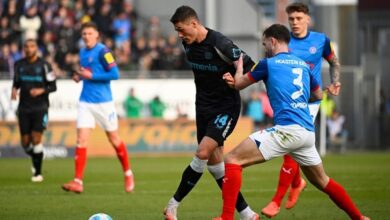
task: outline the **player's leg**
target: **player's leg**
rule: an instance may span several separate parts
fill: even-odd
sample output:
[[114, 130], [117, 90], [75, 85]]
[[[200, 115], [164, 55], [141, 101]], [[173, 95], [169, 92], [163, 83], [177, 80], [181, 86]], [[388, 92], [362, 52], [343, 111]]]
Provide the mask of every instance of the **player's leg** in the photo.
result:
[[77, 146], [75, 150], [74, 165], [75, 163], [75, 174], [73, 180], [63, 185], [62, 188], [67, 191], [73, 191], [71, 192], [81, 193], [83, 190], [83, 178], [84, 170], [86, 165], [87, 157], [87, 152], [88, 140], [92, 130], [95, 126], [95, 120], [91, 112], [88, 104], [81, 102], [79, 104], [77, 124]]
[[177, 189], [173, 197], [169, 201], [164, 211], [164, 215], [166, 220], [177, 220], [177, 209], [180, 203], [194, 187], [203, 174], [204, 170], [207, 165], [208, 159], [213, 152], [218, 146], [218, 143], [210, 137], [205, 136], [201, 141], [195, 154], [190, 164], [185, 169], [182, 174], [181, 180]]
[[222, 189], [223, 201], [223, 211], [221, 217], [224, 220], [234, 220], [234, 211], [239, 191], [240, 191], [242, 179], [242, 168], [254, 164], [259, 163], [264, 161], [264, 158], [262, 154], [259, 150], [257, 145], [254, 141], [248, 138], [242, 142], [234, 149], [226, 155], [225, 160], [225, 174], [224, 181]]
[[327, 194], [330, 198], [336, 205], [347, 213], [351, 219], [356, 220], [369, 219], [361, 214], [359, 210], [354, 203], [343, 187], [338, 183], [332, 179], [327, 176], [323, 168], [322, 162], [321, 164], [310, 166], [302, 166], [302, 169], [305, 175], [312, 184], [322, 191]]
[[47, 126], [48, 120], [48, 112], [46, 111], [39, 111], [41, 112], [36, 112], [32, 114], [33, 118], [32, 130], [31, 134], [32, 146], [33, 148], [31, 156], [32, 156], [32, 161], [34, 169], [34, 176], [32, 177], [32, 181], [35, 182], [42, 182], [43, 180], [42, 171], [43, 153], [42, 135]]
[[114, 102], [109, 102], [105, 103], [95, 104], [91, 110], [92, 113], [96, 119], [97, 123], [105, 130], [107, 138], [116, 151], [117, 157], [121, 164], [124, 174], [125, 192], [133, 192], [135, 184], [134, 183], [134, 176], [130, 166], [127, 149], [125, 144], [119, 136], [118, 131], [118, 120], [115, 107]]
[[307, 178], [313, 185], [327, 194], [331, 198], [334, 203], [342, 209], [349, 215], [351, 219], [355, 219], [360, 220], [364, 218], [342, 186], [327, 176], [324, 170], [321, 159], [316, 149], [313, 145], [315, 138], [313, 132], [312, 136], [312, 140], [310, 143], [310, 139], [305, 143], [300, 146], [303, 146], [290, 153], [294, 158], [300, 165], [302, 170]]
[[[279, 213], [280, 209], [281, 203], [286, 193], [290, 186], [293, 181], [294, 177], [298, 172], [299, 174], [299, 167], [298, 163], [294, 161], [292, 157], [289, 155], [285, 155], [283, 158], [283, 163], [280, 170], [279, 176], [279, 180], [276, 192], [270, 203], [269, 203], [262, 209], [262, 213], [267, 216], [271, 217], [275, 216]], [[300, 179], [300, 174], [299, 177]]]
[[33, 125], [34, 119], [32, 114], [30, 113], [23, 113], [19, 111], [17, 115], [18, 116], [18, 120], [19, 128], [21, 139], [21, 145], [26, 153], [26, 154], [30, 156], [32, 160], [32, 165], [31, 169], [33, 174], [33, 176], [31, 180], [35, 183], [34, 178], [36, 171], [36, 169], [34, 165], [34, 154], [33, 150], [31, 133]]
[[[223, 147], [218, 147], [213, 153], [210, 157], [208, 162], [207, 167], [211, 175], [213, 176], [217, 183], [220, 188], [222, 189], [223, 179], [225, 171], [225, 165], [223, 159]], [[245, 200], [240, 191], [238, 195], [236, 206], [236, 210], [239, 212], [241, 220], [254, 220], [259, 219], [259, 215], [252, 210]]]
[[19, 130], [21, 139], [21, 145], [26, 153], [27, 154], [30, 156], [31, 156], [33, 148], [32, 149], [31, 142], [31, 135], [32, 121], [30, 116], [29, 118], [29, 114], [25, 113], [23, 113], [19, 111], [17, 115], [18, 119]]
[[125, 144], [121, 138], [120, 138], [117, 130], [113, 130], [115, 131], [106, 131], [106, 134], [109, 140], [109, 141], [116, 151], [117, 157], [121, 164], [123, 172], [124, 172], [125, 184], [125, 191], [127, 192], [131, 192], [133, 191], [135, 186], [134, 177], [132, 170], [131, 171], [128, 155], [127, 149]]

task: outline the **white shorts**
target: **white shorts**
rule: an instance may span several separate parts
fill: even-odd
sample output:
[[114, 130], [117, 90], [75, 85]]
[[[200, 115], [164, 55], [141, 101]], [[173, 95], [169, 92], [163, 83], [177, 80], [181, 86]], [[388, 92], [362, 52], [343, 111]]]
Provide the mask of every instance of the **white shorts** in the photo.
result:
[[282, 156], [286, 154], [290, 154], [300, 165], [305, 166], [311, 166], [320, 164], [322, 161], [314, 145], [315, 141], [315, 134], [298, 125], [291, 125], [285, 126], [275, 125], [277, 126], [253, 133], [248, 137], [259, 145], [259, 149], [263, 156], [265, 160], [270, 160], [274, 158]]
[[93, 103], [79, 102], [78, 109], [77, 128], [95, 128], [95, 119], [99, 125], [106, 131], [114, 131], [118, 129], [118, 120], [115, 107], [114, 102], [110, 102], [98, 103]]
[[320, 103], [310, 103], [308, 104], [310, 115], [312, 118], [313, 124], [319, 111], [320, 105]]

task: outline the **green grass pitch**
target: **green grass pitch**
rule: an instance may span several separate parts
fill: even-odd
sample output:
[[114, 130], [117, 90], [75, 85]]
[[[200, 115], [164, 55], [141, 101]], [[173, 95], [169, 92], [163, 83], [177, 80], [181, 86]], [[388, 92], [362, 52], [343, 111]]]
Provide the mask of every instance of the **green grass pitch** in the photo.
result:
[[[30, 161], [26, 159], [0, 159], [0, 220], [51, 219], [68, 219], [87, 220], [92, 214], [102, 212], [107, 213], [112, 216], [114, 220], [131, 219], [138, 220], [151, 220], [162, 219], [162, 210], [176, 189], [183, 170], [190, 161], [192, 157], [142, 157], [138, 156], [131, 159], [132, 166], [135, 174], [136, 184], [135, 192], [130, 194], [124, 193], [123, 180], [118, 161], [113, 158], [90, 158], [87, 163], [84, 182], [84, 192], [80, 195], [64, 192], [59, 186], [71, 179], [73, 174], [73, 160], [67, 159], [48, 160], [44, 161], [44, 182], [36, 184], [30, 182]], [[390, 153], [355, 153], [344, 155], [329, 155], [324, 158], [325, 168], [328, 174], [344, 186], [362, 212], [375, 220], [390, 219]], [[272, 161], [245, 169], [242, 192], [253, 209], [258, 212], [266, 205], [273, 195], [276, 185], [281, 162], [281, 157]], [[220, 191], [211, 176], [206, 172], [195, 188], [183, 202], [179, 209], [178, 217], [183, 220], [194, 219], [210, 219], [220, 213], [222, 201]], [[273, 219], [294, 219], [298, 220], [321, 219], [348, 219], [347, 215], [333, 204], [326, 195], [315, 189], [312, 185], [308, 185], [295, 208], [291, 210], [282, 209], [278, 216]]]

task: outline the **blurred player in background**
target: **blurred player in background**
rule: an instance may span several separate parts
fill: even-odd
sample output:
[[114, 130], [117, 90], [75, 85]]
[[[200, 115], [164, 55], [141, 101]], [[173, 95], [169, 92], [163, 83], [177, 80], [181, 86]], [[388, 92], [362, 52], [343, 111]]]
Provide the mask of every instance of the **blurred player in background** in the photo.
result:
[[301, 59], [289, 52], [288, 45], [290, 38], [289, 30], [284, 25], [276, 24], [266, 29], [263, 33], [263, 44], [268, 58], [262, 60], [254, 67], [252, 71], [244, 75], [242, 57], [236, 62], [237, 68], [234, 78], [228, 73], [223, 76], [230, 86], [240, 90], [261, 80], [266, 84], [267, 91], [274, 113], [275, 126], [267, 129], [255, 132], [243, 141], [225, 157], [225, 176], [223, 184], [223, 214], [213, 220], [234, 220], [234, 206], [236, 202], [238, 193], [242, 184], [242, 169], [251, 165], [264, 162], [289, 153], [301, 166], [304, 173], [311, 183], [320, 190], [327, 194], [336, 205], [347, 213], [352, 220], [365, 220], [369, 219], [361, 214], [342, 186], [326, 175], [319, 155], [314, 145], [315, 139], [314, 126], [308, 106], [309, 97], [319, 100], [323, 97], [320, 84], [310, 72], [309, 66]]
[[17, 112], [18, 119], [21, 138], [21, 144], [27, 154], [32, 158], [33, 170], [32, 182], [43, 182], [42, 170], [43, 152], [42, 135], [47, 126], [48, 119], [49, 97], [49, 93], [56, 91], [56, 77], [52, 70], [51, 65], [38, 56], [38, 46], [36, 40], [29, 39], [25, 41], [24, 46], [25, 58], [22, 59], [16, 62], [14, 68], [15, 71], [11, 96], [11, 100], [16, 100], [18, 95], [18, 91], [20, 88], [20, 99]]
[[[310, 66], [311, 72], [322, 88], [322, 76], [321, 72], [322, 66], [322, 58], [326, 59], [330, 66], [329, 72], [330, 72], [331, 83], [327, 90], [332, 95], [338, 95], [340, 90], [341, 85], [339, 80], [340, 70], [340, 64], [332, 48], [330, 40], [325, 34], [312, 31], [308, 29], [310, 22], [309, 10], [308, 6], [302, 3], [293, 3], [286, 8], [289, 24], [291, 31], [291, 40], [289, 44], [289, 51], [303, 60]], [[298, 163], [289, 155], [285, 155], [283, 164], [281, 168], [277, 190], [272, 200], [267, 206], [262, 209], [262, 213], [269, 217], [273, 217], [279, 213], [282, 200], [291, 184], [291, 187], [288, 198], [285, 204], [285, 209], [292, 209], [296, 204], [300, 193], [306, 186], [306, 181], [301, 177]], [[320, 101], [310, 102], [309, 105], [310, 114], [314, 123], [319, 110]]]
[[110, 81], [115, 80], [119, 78], [119, 70], [112, 54], [106, 46], [98, 42], [99, 38], [99, 33], [97, 27], [94, 23], [86, 23], [82, 25], [81, 33], [85, 46], [80, 52], [80, 69], [74, 74], [73, 79], [76, 82], [83, 81], [83, 85], [78, 109], [77, 130], [77, 145], [75, 153], [75, 175], [73, 180], [61, 186], [64, 190], [79, 193], [83, 192], [83, 174], [86, 163], [88, 140], [92, 130], [95, 126], [95, 119], [105, 131], [109, 141], [115, 150], [122, 166], [125, 178], [125, 192], [132, 192], [134, 188], [134, 183], [133, 174], [130, 168], [126, 146], [119, 136], [118, 131], [118, 120], [111, 92]]
[[[190, 6], [180, 6], [175, 12], [170, 21], [172, 22], [183, 44], [189, 64], [192, 68], [194, 74], [196, 90], [196, 117], [198, 148], [192, 161], [183, 172], [181, 181], [174, 195], [169, 201], [167, 206], [164, 211], [165, 219], [172, 220], [177, 220], [177, 209], [180, 203], [196, 184], [201, 177], [206, 166], [221, 188], [224, 174], [223, 151], [224, 140], [231, 134], [237, 122], [240, 113], [241, 103], [239, 92], [229, 87], [222, 78], [223, 74], [227, 72], [235, 72], [235, 68], [232, 62], [238, 59], [242, 51], [229, 39], [220, 33], [205, 27], [201, 24], [195, 11]], [[258, 214], [252, 211], [240, 193], [236, 207], [239, 213], [241, 219], [251, 220], [259, 218]], [[250, 70], [254, 63], [249, 56], [245, 56], [244, 67], [246, 71]]]

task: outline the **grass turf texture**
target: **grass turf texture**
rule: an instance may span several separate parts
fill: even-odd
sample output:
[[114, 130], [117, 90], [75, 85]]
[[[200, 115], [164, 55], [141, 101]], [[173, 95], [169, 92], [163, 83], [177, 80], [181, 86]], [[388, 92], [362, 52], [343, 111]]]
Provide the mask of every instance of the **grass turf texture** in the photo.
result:
[[[69, 159], [45, 160], [43, 172], [45, 179], [44, 183], [31, 183], [30, 161], [26, 159], [0, 159], [0, 219], [4, 220], [13, 219], [17, 220], [26, 219], [74, 219], [87, 220], [92, 214], [102, 212], [109, 214], [114, 220], [129, 219], [136, 219], [149, 220], [162, 219], [162, 210], [175, 191], [180, 180], [182, 171], [190, 163], [191, 157], [159, 157], [155, 158], [141, 157], [134, 157], [131, 161], [135, 176], [136, 184], [135, 192], [130, 194], [124, 193], [123, 179], [119, 163], [115, 158], [90, 158], [87, 163], [84, 184], [84, 191], [81, 195], [65, 192], [59, 186], [73, 178], [73, 160]], [[325, 169], [329, 175], [344, 186], [363, 213], [376, 220], [385, 219], [390, 219], [390, 153], [357, 153], [344, 155], [329, 155], [324, 159]], [[278, 158], [272, 161], [245, 169], [242, 192], [253, 209], [258, 212], [271, 200], [277, 184], [279, 171], [282, 159]], [[179, 219], [210, 219], [220, 214], [221, 206], [221, 194], [210, 174], [206, 172], [188, 197], [184, 199], [178, 213]], [[296, 207], [291, 210], [282, 209], [276, 219], [294, 219], [298, 220], [313, 219], [348, 219], [347, 215], [333, 204], [326, 195], [319, 191], [309, 184], [303, 193]]]

